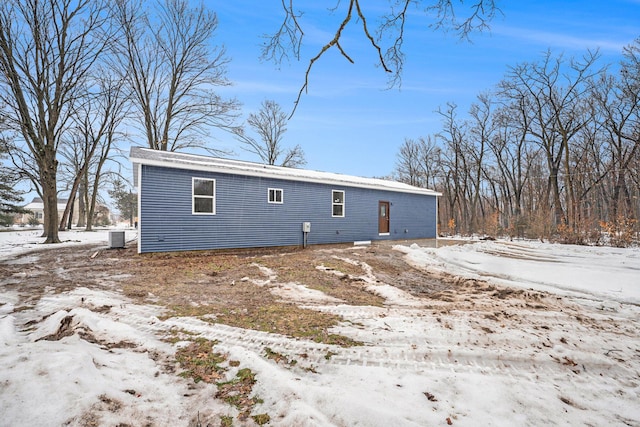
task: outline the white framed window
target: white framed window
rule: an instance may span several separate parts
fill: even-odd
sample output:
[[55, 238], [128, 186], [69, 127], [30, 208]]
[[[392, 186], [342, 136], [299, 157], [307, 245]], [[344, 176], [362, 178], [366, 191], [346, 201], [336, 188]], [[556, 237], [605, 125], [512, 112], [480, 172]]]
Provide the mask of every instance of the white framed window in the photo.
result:
[[192, 213], [195, 215], [215, 215], [215, 179], [199, 178], [194, 177], [192, 180]]
[[338, 190], [332, 190], [332, 217], [345, 217], [345, 192]]
[[268, 203], [277, 204], [283, 204], [283, 189], [269, 188], [268, 191]]

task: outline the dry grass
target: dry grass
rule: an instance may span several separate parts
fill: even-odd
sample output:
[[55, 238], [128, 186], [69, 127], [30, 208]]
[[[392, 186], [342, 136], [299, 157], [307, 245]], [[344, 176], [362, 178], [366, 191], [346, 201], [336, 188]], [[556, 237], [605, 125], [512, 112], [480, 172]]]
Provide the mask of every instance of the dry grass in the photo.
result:
[[186, 378], [192, 378], [196, 383], [201, 381], [209, 383], [215, 383], [223, 378], [227, 369], [222, 364], [228, 360], [226, 356], [218, 352], [214, 352], [213, 348], [216, 343], [203, 339], [197, 339], [185, 347], [181, 348], [176, 351], [176, 360], [184, 370], [179, 375]]
[[[180, 373], [181, 377], [193, 379], [196, 383], [201, 381], [216, 385], [218, 390], [215, 396], [238, 410], [238, 419], [242, 421], [248, 418], [256, 405], [263, 402], [257, 397], [253, 395], [253, 387], [256, 382], [255, 375], [249, 368], [240, 368], [230, 379], [226, 378], [228, 368], [222, 365], [236, 366], [239, 364], [228, 361], [226, 355], [215, 351], [216, 342], [200, 338], [177, 350], [176, 355], [176, 360], [184, 370]], [[253, 420], [260, 425], [267, 423], [270, 419], [269, 414], [260, 414], [252, 416]], [[233, 424], [230, 419], [221, 419], [222, 424], [227, 423]]]
[[[283, 283], [292, 282], [303, 284], [312, 289], [318, 290], [332, 297], [342, 300], [347, 304], [356, 305], [382, 306], [384, 302], [382, 298], [365, 290], [366, 284], [357, 278], [365, 273], [362, 268], [332, 257], [324, 251], [307, 251], [300, 253], [284, 254], [277, 257], [266, 257], [259, 260], [260, 264], [278, 273], [278, 281]], [[336, 271], [342, 274], [341, 276], [331, 273]], [[317, 269], [320, 265], [324, 269]]]
[[[0, 279], [8, 289], [19, 287], [23, 298], [16, 303], [16, 310], [28, 310], [38, 302], [44, 291], [62, 292], [79, 285], [119, 291], [143, 304], [150, 303], [166, 307], [165, 316], [192, 316], [207, 321], [320, 342], [348, 346], [358, 344], [347, 338], [328, 332], [343, 320], [338, 316], [302, 307], [273, 294], [270, 288], [293, 282], [318, 290], [347, 304], [362, 306], [383, 306], [385, 301], [371, 291], [371, 280], [390, 284], [424, 300], [426, 307], [442, 310], [493, 310], [493, 300], [505, 298], [522, 307], [544, 308], [550, 302], [535, 293], [507, 290], [491, 286], [483, 282], [427, 273], [411, 267], [405, 263], [401, 254], [385, 244], [376, 244], [369, 247], [356, 249], [346, 244], [301, 250], [265, 249], [222, 253], [217, 251], [184, 252], [138, 255], [133, 248], [121, 250], [97, 250], [94, 246], [67, 248], [33, 253], [39, 261], [31, 263], [3, 264], [0, 270]], [[364, 262], [373, 270], [364, 282]], [[27, 281], [15, 277], [28, 277]]]
[[132, 276], [122, 283], [123, 292], [130, 297], [145, 302], [152, 301], [168, 308], [166, 316], [191, 316], [231, 326], [280, 334], [324, 343], [348, 346], [359, 344], [348, 338], [329, 333], [329, 329], [343, 320], [337, 316], [299, 307], [295, 304], [280, 300], [269, 291], [269, 286], [258, 286], [253, 281], [264, 281], [265, 277], [257, 265], [272, 269], [277, 277], [272, 285], [279, 283], [298, 282], [354, 305], [381, 305], [383, 300], [365, 290], [363, 284], [357, 280], [344, 280], [335, 275], [317, 269], [316, 265], [331, 265], [335, 269], [340, 265], [346, 270], [355, 268], [326, 254], [324, 258], [311, 251], [295, 251], [264, 255], [226, 254], [211, 252], [194, 252], [142, 255], [132, 254], [128, 262]]

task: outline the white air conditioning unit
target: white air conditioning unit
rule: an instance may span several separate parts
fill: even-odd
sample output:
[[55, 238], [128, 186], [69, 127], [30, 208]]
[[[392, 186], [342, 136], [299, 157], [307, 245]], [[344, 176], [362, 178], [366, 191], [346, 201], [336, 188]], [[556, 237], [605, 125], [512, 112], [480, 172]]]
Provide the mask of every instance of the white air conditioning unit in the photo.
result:
[[123, 231], [109, 231], [109, 236], [108, 241], [110, 250], [111, 249], [120, 248], [124, 248], [125, 244], [125, 232]]

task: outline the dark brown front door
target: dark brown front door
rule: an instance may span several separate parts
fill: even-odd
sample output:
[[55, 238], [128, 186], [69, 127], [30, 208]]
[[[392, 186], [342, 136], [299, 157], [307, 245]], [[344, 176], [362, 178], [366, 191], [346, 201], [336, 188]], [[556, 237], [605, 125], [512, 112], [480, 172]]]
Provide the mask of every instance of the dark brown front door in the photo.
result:
[[389, 211], [390, 203], [385, 201], [379, 201], [379, 234], [388, 233], [390, 229], [389, 224], [390, 219]]

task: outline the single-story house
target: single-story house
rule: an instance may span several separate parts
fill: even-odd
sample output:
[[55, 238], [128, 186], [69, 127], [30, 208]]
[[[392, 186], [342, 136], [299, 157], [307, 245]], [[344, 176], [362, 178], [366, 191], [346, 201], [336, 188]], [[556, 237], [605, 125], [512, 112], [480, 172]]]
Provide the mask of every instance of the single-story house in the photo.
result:
[[155, 252], [281, 246], [299, 246], [376, 240], [437, 238], [437, 192], [393, 181], [266, 165], [249, 162], [132, 147], [130, 153], [134, 171], [134, 184], [138, 190], [138, 252]]
[[[26, 225], [35, 218], [39, 223], [42, 223], [44, 216], [44, 204], [43, 200], [39, 197], [34, 197], [31, 202], [25, 205], [24, 208], [30, 212], [22, 214], [16, 217], [16, 224]], [[58, 216], [61, 217], [66, 207], [67, 199], [58, 199], [57, 204]]]
[[[16, 224], [25, 225], [30, 223], [34, 218], [40, 223], [42, 223], [44, 216], [44, 205], [43, 200], [39, 197], [34, 197], [31, 202], [24, 206], [24, 209], [28, 210], [28, 213], [21, 214], [16, 216]], [[97, 203], [95, 215], [96, 221], [110, 223], [110, 212], [108, 207]], [[67, 206], [68, 199], [59, 198], [57, 202], [58, 218], [61, 219]], [[79, 218], [79, 201], [77, 198], [74, 202], [72, 223], [77, 225]]]

